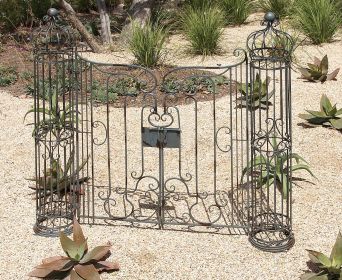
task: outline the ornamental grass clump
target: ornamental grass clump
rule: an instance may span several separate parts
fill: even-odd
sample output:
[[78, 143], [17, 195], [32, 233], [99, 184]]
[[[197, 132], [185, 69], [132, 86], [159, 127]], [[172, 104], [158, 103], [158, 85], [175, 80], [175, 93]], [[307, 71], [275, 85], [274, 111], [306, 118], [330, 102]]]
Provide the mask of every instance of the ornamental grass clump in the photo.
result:
[[342, 280], [342, 235], [340, 231], [329, 257], [324, 254], [323, 253], [311, 250], [307, 250], [309, 255], [310, 261], [315, 267], [315, 272], [307, 272], [300, 277], [301, 280]]
[[143, 26], [139, 25], [136, 23], [133, 24], [132, 32], [132, 36], [129, 43], [129, 47], [135, 58], [137, 63], [140, 65], [148, 67], [153, 67], [157, 65], [161, 60], [163, 47], [167, 37], [167, 29], [161, 25], [153, 25], [150, 21]]
[[219, 48], [219, 43], [222, 36], [222, 29], [224, 26], [224, 18], [223, 14], [219, 8], [213, 6], [206, 9], [207, 10], [196, 9], [189, 7], [183, 12], [182, 19], [182, 28], [184, 33], [186, 37], [190, 43], [192, 52], [196, 54], [205, 55], [211, 55], [217, 53]]
[[333, 0], [297, 0], [294, 4], [293, 15], [295, 27], [299, 29], [303, 33], [315, 44], [319, 44], [331, 41], [336, 33], [341, 24], [341, 14]]
[[84, 236], [83, 232], [78, 222], [74, 219], [73, 230], [73, 239], [68, 238], [65, 233], [60, 232], [60, 242], [64, 252], [66, 253], [66, 256], [55, 256], [44, 259], [41, 264], [35, 267], [34, 270], [29, 273], [29, 276], [34, 277], [48, 279], [90, 280], [101, 280], [99, 273], [113, 271], [119, 269], [119, 264], [106, 261], [110, 254], [111, 244], [109, 243], [105, 245], [99, 246], [91, 250], [88, 250], [87, 240]]
[[252, 10], [252, 1], [250, 0], [219, 0], [218, 3], [224, 14], [225, 22], [226, 24], [239, 25], [243, 24], [245, 22]]

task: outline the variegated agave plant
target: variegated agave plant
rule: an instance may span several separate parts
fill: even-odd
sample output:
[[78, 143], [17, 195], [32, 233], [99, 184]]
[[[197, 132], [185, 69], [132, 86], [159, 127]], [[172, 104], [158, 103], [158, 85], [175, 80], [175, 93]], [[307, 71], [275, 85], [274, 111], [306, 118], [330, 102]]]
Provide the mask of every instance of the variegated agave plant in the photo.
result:
[[312, 63], [308, 63], [308, 68], [304, 68], [302, 67], [298, 68], [302, 75], [301, 78], [304, 79], [314, 82], [319, 82], [324, 83], [325, 81], [336, 80], [336, 77], [339, 72], [340, 68], [335, 69], [334, 71], [329, 74], [328, 73], [328, 66], [329, 68], [328, 58], [326, 54], [321, 60], [316, 57], [314, 57], [314, 62]]
[[119, 270], [119, 264], [106, 261], [106, 259], [110, 254], [111, 244], [109, 243], [106, 245], [96, 247], [92, 250], [88, 250], [87, 240], [84, 236], [83, 232], [78, 222], [74, 219], [73, 230], [73, 240], [68, 237], [62, 231], [60, 234], [60, 241], [63, 249], [67, 256], [57, 256], [44, 259], [41, 264], [35, 267], [34, 270], [29, 273], [29, 276], [34, 277], [48, 279], [80, 280], [100, 280], [101, 278], [99, 272]]
[[311, 250], [307, 250], [309, 254], [309, 257], [312, 263], [316, 266], [317, 272], [308, 272], [302, 275], [300, 280], [342, 280], [342, 235], [340, 231], [339, 233], [331, 253], [329, 257], [324, 254], [323, 253]]

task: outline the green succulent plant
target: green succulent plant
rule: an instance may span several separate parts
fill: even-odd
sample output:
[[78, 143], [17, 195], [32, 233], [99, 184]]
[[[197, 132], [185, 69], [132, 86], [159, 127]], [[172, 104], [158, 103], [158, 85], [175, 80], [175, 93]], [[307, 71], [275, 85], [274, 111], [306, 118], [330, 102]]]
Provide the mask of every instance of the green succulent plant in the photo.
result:
[[314, 82], [319, 82], [324, 83], [325, 81], [336, 80], [336, 77], [339, 72], [340, 68], [335, 69], [334, 71], [329, 74], [328, 73], [329, 64], [327, 55], [325, 55], [321, 60], [316, 57], [314, 57], [314, 62], [312, 63], [308, 63], [308, 68], [299, 67], [298, 69], [302, 75], [301, 78], [304, 79]]
[[8, 86], [15, 83], [17, 81], [18, 77], [18, 73], [14, 67], [9, 67], [0, 65], [0, 87], [3, 87]]
[[87, 240], [84, 236], [82, 229], [75, 218], [73, 225], [73, 239], [69, 239], [64, 232], [60, 232], [60, 242], [63, 249], [67, 256], [57, 256], [44, 259], [41, 264], [35, 267], [34, 270], [29, 273], [29, 276], [34, 277], [48, 279], [88, 280], [101, 280], [99, 273], [113, 271], [119, 269], [119, 264], [107, 261], [106, 260], [110, 254], [111, 244], [109, 243], [105, 245], [96, 247], [92, 250], [88, 250]]
[[71, 186], [80, 185], [88, 181], [90, 177], [82, 177], [78, 178], [78, 175], [88, 162], [88, 159], [82, 162], [75, 170], [70, 176], [69, 173], [72, 167], [73, 153], [72, 153], [69, 158], [64, 171], [63, 170], [59, 160], [53, 160], [50, 168], [46, 169], [42, 177], [28, 179], [29, 181], [33, 181], [37, 183], [36, 186], [30, 186], [30, 188], [39, 191], [41, 195], [48, 196], [52, 194], [57, 194], [58, 196], [62, 196], [66, 193], [69, 193], [73, 191], [83, 194], [83, 189], [75, 190], [71, 189]]
[[237, 107], [247, 107], [253, 110], [258, 108], [263, 109], [267, 109], [272, 103], [268, 100], [275, 94], [275, 89], [268, 93], [268, 86], [270, 82], [270, 77], [266, 77], [265, 81], [262, 81], [259, 74], [256, 74], [255, 80], [251, 83], [245, 84], [247, 83], [239, 83], [237, 86], [239, 92], [243, 95], [237, 99]]
[[[59, 137], [59, 133], [63, 130], [72, 130], [77, 117], [78, 112], [74, 109], [72, 105], [69, 104], [64, 107], [66, 108], [61, 109], [58, 103], [57, 91], [55, 91], [49, 100], [50, 106], [42, 107], [38, 109], [35, 108], [31, 109], [25, 114], [24, 118], [24, 122], [28, 114], [33, 113], [40, 113], [45, 117], [40, 119], [40, 121], [36, 124], [32, 134], [33, 138], [38, 132], [44, 135], [51, 131], [55, 137]], [[33, 123], [30, 124], [33, 125]]]
[[310, 125], [311, 126], [319, 126], [321, 125], [326, 126], [330, 126], [338, 130], [342, 130], [342, 108], [337, 110], [336, 105], [335, 103], [334, 107], [327, 96], [328, 95], [323, 94], [320, 101], [320, 111], [305, 110], [309, 113], [307, 114], [299, 114], [299, 118], [306, 120]]
[[[259, 188], [263, 186], [269, 187], [274, 184], [278, 187], [282, 194], [283, 199], [287, 199], [288, 189], [288, 184], [291, 178], [289, 178], [290, 173], [301, 170], [307, 171], [311, 176], [315, 177], [305, 159], [295, 153], [289, 154], [289, 160], [287, 160], [287, 154], [277, 153], [279, 152], [275, 151], [274, 156], [270, 159], [269, 159], [263, 155], [256, 156], [252, 162], [251, 160], [243, 170], [241, 181], [242, 182], [243, 178], [247, 173], [252, 175], [252, 178]], [[296, 164], [292, 165], [290, 170], [287, 164], [290, 159], [294, 159]], [[277, 145], [275, 136], [272, 139], [272, 146], [276, 149]], [[252, 174], [252, 169], [254, 169], [254, 174]]]
[[312, 272], [307, 272], [301, 276], [301, 280], [342, 280], [342, 235], [340, 231], [335, 243], [331, 252], [330, 257], [327, 256], [323, 253], [311, 250], [307, 250], [309, 254], [309, 257], [312, 263], [314, 263], [316, 267], [319, 272], [316, 273]]

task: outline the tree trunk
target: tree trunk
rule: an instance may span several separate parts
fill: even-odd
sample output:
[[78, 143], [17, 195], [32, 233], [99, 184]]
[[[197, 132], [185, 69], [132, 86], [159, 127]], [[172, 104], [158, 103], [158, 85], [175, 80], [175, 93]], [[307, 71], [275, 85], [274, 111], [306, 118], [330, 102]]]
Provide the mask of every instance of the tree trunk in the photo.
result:
[[122, 33], [129, 34], [131, 33], [132, 27], [132, 22], [136, 22], [143, 27], [150, 18], [152, 13], [152, 9], [155, 3], [155, 0], [133, 0], [128, 12], [129, 15], [123, 28]]
[[101, 46], [97, 43], [95, 39], [87, 30], [79, 19], [78, 19], [74, 10], [70, 4], [64, 0], [58, 0], [57, 4], [58, 3], [60, 7], [64, 10], [68, 19], [74, 28], [76, 28], [84, 39], [88, 44], [93, 51], [99, 54], [102, 50]]
[[99, 13], [100, 13], [101, 29], [101, 35], [103, 43], [110, 44], [112, 43], [112, 39], [110, 27], [110, 21], [106, 5], [105, 0], [97, 0], [97, 4]]

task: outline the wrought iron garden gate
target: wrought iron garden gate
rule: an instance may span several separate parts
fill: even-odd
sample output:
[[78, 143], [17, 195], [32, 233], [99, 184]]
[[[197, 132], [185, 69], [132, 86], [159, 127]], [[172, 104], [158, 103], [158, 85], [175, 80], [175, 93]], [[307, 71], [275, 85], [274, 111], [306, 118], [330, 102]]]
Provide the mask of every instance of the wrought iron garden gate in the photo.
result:
[[292, 222], [290, 158], [291, 148], [291, 84], [290, 75], [292, 40], [289, 35], [276, 29], [276, 21], [272, 13], [266, 14], [264, 22], [266, 28], [251, 34], [247, 44], [248, 52], [239, 49], [234, 52], [234, 62], [230, 66], [165, 68], [152, 70], [135, 65], [110, 64], [92, 61], [90, 52], [81, 48], [71, 41], [71, 30], [59, 25], [57, 11], [49, 9], [48, 25], [40, 29], [36, 37], [35, 57], [34, 136], [36, 144], [36, 186], [37, 216], [35, 231], [40, 234], [55, 235], [61, 230], [69, 231], [75, 215], [84, 223], [120, 223], [151, 227], [239, 234], [249, 234], [251, 243], [261, 249], [269, 251], [281, 251], [289, 249], [293, 245]]

